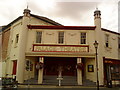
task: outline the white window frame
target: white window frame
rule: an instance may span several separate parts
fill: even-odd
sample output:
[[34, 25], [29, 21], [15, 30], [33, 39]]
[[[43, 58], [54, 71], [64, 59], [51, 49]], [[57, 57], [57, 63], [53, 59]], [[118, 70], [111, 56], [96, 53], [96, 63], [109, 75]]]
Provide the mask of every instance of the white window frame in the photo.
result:
[[[36, 31], [36, 43], [42, 43], [42, 36], [43, 32], [41, 31]], [[39, 36], [38, 34], [39, 32]]]
[[[81, 32], [80, 33], [80, 44], [87, 44], [87, 32]], [[86, 36], [81, 35], [84, 33], [85, 35]], [[83, 41], [82, 42], [82, 40], [83, 40]], [[85, 41], [84, 42], [84, 40], [85, 40]]]
[[[63, 31], [59, 31], [58, 34], [58, 44], [64, 44], [65, 32]], [[59, 34], [62, 33], [62, 35]]]

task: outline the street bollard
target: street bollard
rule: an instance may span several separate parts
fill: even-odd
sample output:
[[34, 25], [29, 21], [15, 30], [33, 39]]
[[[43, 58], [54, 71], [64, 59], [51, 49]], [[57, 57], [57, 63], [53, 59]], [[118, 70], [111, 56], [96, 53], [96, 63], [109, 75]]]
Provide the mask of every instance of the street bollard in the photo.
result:
[[58, 77], [57, 79], [59, 82], [59, 86], [61, 86], [61, 81], [64, 79], [62, 77]]

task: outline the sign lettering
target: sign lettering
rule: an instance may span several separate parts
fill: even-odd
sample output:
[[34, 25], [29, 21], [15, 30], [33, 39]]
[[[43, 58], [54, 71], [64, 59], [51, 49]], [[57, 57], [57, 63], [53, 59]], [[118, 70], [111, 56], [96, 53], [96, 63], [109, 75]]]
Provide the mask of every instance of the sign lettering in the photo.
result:
[[34, 46], [34, 50], [32, 51], [45, 52], [88, 52], [88, 47], [83, 47], [69, 46]]

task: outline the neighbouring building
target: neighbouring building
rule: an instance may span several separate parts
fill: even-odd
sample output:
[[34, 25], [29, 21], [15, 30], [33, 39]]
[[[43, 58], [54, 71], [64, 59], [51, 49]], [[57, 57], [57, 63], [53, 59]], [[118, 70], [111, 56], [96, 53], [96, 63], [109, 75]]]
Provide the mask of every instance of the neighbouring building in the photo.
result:
[[1, 29], [0, 33], [0, 37], [2, 37], [2, 43], [0, 43], [2, 46], [2, 61], [1, 59], [2, 65], [2, 77], [11, 77], [15, 78], [16, 76], [16, 80], [20, 83], [25, 83], [25, 82], [30, 79], [32, 83], [33, 82], [39, 84], [49, 84], [53, 83], [58, 82], [57, 77], [63, 77], [62, 84], [73, 85], [85, 85], [87, 81], [95, 83], [96, 81], [96, 52], [95, 48], [93, 44], [96, 40], [99, 44], [98, 45], [97, 53], [98, 67], [99, 85], [105, 85], [112, 80], [112, 84], [120, 84], [120, 33], [115, 32], [105, 29], [101, 27], [101, 13], [99, 10], [95, 10], [94, 15], [94, 26], [65, 26], [45, 17], [32, 14], [31, 14], [29, 9], [25, 9], [23, 14], [25, 15], [19, 17], [6, 26]]

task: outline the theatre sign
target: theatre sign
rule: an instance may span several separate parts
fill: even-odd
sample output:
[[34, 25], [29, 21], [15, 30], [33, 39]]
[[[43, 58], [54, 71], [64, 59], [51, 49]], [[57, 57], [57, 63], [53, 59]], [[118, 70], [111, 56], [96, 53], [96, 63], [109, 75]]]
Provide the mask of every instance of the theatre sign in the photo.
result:
[[33, 47], [33, 51], [36, 52], [89, 52], [89, 46], [87, 45], [48, 45], [44, 44], [46, 45], [41, 44], [43, 45], [34, 44]]

